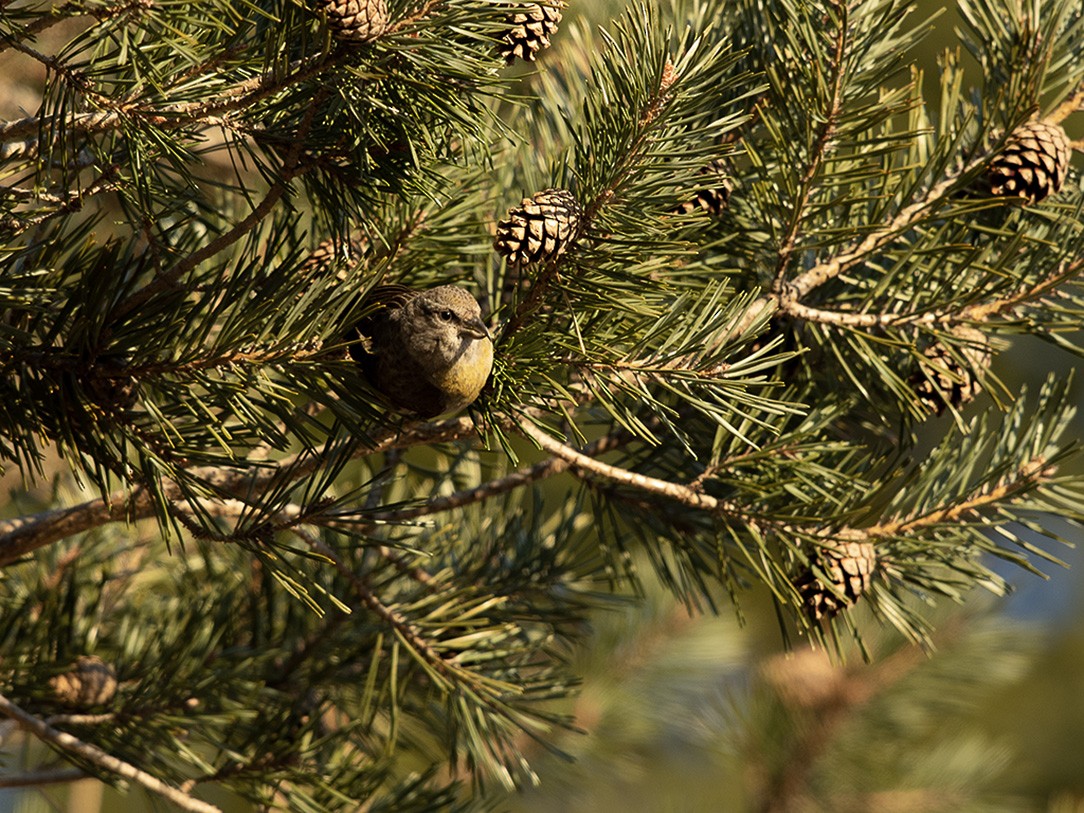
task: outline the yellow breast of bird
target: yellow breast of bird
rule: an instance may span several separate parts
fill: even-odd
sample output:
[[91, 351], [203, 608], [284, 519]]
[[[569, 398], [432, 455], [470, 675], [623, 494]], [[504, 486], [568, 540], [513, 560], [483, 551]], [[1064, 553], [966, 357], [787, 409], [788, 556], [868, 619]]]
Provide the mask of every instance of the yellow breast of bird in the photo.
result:
[[461, 354], [436, 383], [448, 399], [466, 405], [476, 399], [488, 379], [492, 368], [493, 354], [493, 345], [487, 338], [470, 342]]

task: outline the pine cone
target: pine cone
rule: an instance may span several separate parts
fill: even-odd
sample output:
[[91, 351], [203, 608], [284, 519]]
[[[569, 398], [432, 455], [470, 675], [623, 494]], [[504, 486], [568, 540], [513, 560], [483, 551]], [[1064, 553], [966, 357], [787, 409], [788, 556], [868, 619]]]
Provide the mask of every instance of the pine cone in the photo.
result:
[[518, 268], [534, 262], [550, 261], [562, 255], [581, 233], [583, 209], [570, 192], [560, 189], [547, 189], [537, 193], [531, 198], [524, 198], [520, 207], [514, 207], [509, 210], [507, 219], [497, 223], [495, 247], [500, 254], [508, 256], [510, 265]]
[[115, 671], [112, 667], [97, 656], [81, 656], [73, 664], [70, 671], [50, 679], [49, 685], [61, 703], [68, 706], [79, 708], [107, 704], [114, 698], [118, 684]]
[[388, 24], [388, 12], [386, 0], [323, 0], [322, 7], [327, 17], [329, 25], [336, 39], [351, 43], [366, 43], [379, 37], [386, 31]]
[[83, 381], [87, 394], [107, 414], [119, 414], [131, 409], [138, 399], [140, 387], [139, 381], [128, 372], [127, 359], [115, 356], [100, 357], [86, 369]]
[[[837, 541], [830, 547], [818, 548], [815, 564], [798, 577], [796, 585], [806, 609], [815, 620], [833, 616], [856, 603], [863, 594], [868, 591], [877, 561], [876, 553], [871, 542]], [[817, 571], [829, 580], [826, 584]]]
[[522, 10], [509, 15], [508, 20], [510, 27], [503, 37], [498, 49], [509, 65], [518, 57], [533, 62], [537, 53], [550, 46], [550, 36], [555, 33], [562, 18], [562, 11], [567, 4], [563, 0], [551, 0], [545, 3], [527, 3]]
[[690, 214], [697, 211], [703, 211], [718, 218], [727, 207], [734, 187], [726, 166], [722, 160], [716, 160], [701, 169], [699, 174], [709, 176], [710, 181], [714, 183], [712, 187], [699, 190], [693, 198], [683, 202], [672, 210], [672, 214]]
[[938, 342], [925, 349], [924, 357], [929, 361], [909, 378], [909, 382], [915, 393], [933, 414], [940, 416], [949, 404], [956, 410], [972, 401], [982, 390], [977, 374], [988, 369], [992, 361], [992, 353], [986, 336], [979, 330], [968, 327], [957, 327], [951, 333], [961, 341], [956, 353], [966, 361], [966, 366], [962, 366], [959, 361], [944, 344]]
[[992, 159], [985, 177], [985, 183], [991, 194], [998, 196], [1017, 196], [1025, 198], [1032, 204], [1060, 191], [1068, 172], [1071, 154], [1070, 143], [1065, 131], [1057, 124], [1036, 120], [1021, 125], [1010, 136], [1002, 152]]

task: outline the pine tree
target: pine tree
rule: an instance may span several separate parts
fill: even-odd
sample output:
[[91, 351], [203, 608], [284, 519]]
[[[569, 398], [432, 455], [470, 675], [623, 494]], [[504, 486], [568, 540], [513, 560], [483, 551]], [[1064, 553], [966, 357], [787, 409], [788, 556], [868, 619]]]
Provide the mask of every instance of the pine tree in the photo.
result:
[[[658, 584], [690, 613], [738, 611], [752, 587], [769, 593], [785, 638], [843, 652], [891, 629], [921, 649], [935, 634], [925, 603], [1007, 588], [990, 555], [1033, 569], [1058, 557], [1050, 514], [1084, 522], [1084, 484], [1071, 473], [1070, 382], [1052, 375], [1038, 393], [1009, 392], [993, 364], [1007, 337], [1026, 333], [1069, 350], [1084, 315], [1084, 196], [1063, 125], [1084, 103], [1084, 16], [1075, 0], [961, 0], [961, 47], [942, 56], [934, 95], [908, 57], [932, 25], [903, 0], [683, 0], [635, 4], [598, 30], [557, 4], [474, 0], [0, 1], [0, 48], [46, 73], [38, 109], [0, 122], [0, 460], [21, 483], [0, 523], [0, 714], [54, 753], [32, 764], [61, 781], [83, 774], [160, 794], [185, 810], [214, 811], [204, 792], [222, 787], [265, 809], [414, 811], [472, 807], [492, 789], [531, 786], [533, 754], [575, 725], [576, 650], [597, 615]], [[454, 282], [476, 292], [497, 351], [490, 382], [466, 414], [426, 421], [388, 409], [347, 352], [372, 290], [389, 283], [423, 289]], [[965, 88], [964, 59], [982, 66], [982, 84]]]

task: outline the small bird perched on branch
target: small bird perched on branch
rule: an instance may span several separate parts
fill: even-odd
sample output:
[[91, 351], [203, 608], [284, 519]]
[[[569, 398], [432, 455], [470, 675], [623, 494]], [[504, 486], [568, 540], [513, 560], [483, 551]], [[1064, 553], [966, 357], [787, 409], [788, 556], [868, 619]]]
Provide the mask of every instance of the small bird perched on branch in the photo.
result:
[[445, 285], [421, 291], [398, 285], [388, 285], [374, 288], [365, 300], [372, 307], [355, 326], [350, 352], [369, 382], [395, 408], [428, 418], [462, 410], [477, 398], [489, 377], [493, 360], [492, 337], [482, 320], [479, 304], [466, 289], [455, 285]]

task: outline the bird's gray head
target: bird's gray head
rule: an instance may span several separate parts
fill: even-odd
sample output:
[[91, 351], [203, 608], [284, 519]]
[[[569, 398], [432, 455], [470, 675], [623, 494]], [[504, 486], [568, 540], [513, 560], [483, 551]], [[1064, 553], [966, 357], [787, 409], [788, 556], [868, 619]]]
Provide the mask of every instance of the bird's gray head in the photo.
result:
[[445, 331], [451, 331], [464, 337], [481, 338], [489, 336], [489, 331], [481, 320], [480, 306], [473, 296], [465, 289], [454, 285], [446, 285], [422, 291], [410, 303], [411, 315], [416, 327], [430, 327]]
[[407, 303], [403, 326], [409, 330], [407, 339], [422, 359], [428, 357], [437, 362], [450, 363], [463, 353], [475, 340], [491, 340], [489, 332], [482, 320], [479, 304], [467, 290], [455, 285], [444, 285], [420, 292]]

